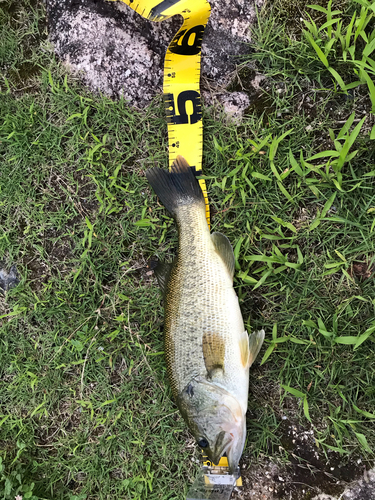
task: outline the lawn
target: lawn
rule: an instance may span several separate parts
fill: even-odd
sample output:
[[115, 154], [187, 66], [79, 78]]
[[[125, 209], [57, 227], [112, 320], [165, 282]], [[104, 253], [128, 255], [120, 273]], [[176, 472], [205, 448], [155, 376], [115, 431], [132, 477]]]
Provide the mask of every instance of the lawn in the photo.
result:
[[[173, 222], [148, 186], [144, 171], [155, 165], [167, 166], [167, 130], [161, 94], [143, 111], [135, 111], [126, 102], [91, 93], [55, 59], [47, 38], [43, 2], [6, 0], [0, 3], [0, 166], [0, 267], [16, 266], [20, 284], [0, 296], [0, 498], [13, 499], [18, 495], [34, 500], [183, 499], [198, 470], [200, 454], [173, 402], [163, 355], [163, 312], [160, 292], [148, 263], [153, 256], [171, 261], [178, 237]], [[295, 23], [291, 27], [283, 16], [283, 0], [277, 0], [272, 11], [260, 12], [247, 59], [239, 62], [238, 78], [232, 89], [250, 89], [250, 76], [255, 70], [266, 76], [241, 125], [232, 123], [216, 108], [204, 108], [204, 169], [212, 211], [212, 229], [226, 233], [236, 252], [235, 286], [248, 331], [265, 328], [266, 341], [250, 375], [248, 434], [243, 461], [243, 474], [266, 458], [286, 464], [295, 459], [296, 451], [286, 437], [285, 420], [312, 434], [317, 452], [322, 458], [344, 464], [353, 470], [373, 464], [375, 444], [375, 134], [374, 122], [375, 90], [371, 86], [375, 69], [372, 58], [375, 49], [374, 2], [337, 2], [335, 15], [306, 7], [303, 1], [288, 15], [302, 15], [310, 25]], [[338, 22], [330, 22], [336, 17], [343, 23], [337, 35]], [[308, 461], [301, 453], [297, 463]], [[338, 42], [341, 33], [347, 45]]]

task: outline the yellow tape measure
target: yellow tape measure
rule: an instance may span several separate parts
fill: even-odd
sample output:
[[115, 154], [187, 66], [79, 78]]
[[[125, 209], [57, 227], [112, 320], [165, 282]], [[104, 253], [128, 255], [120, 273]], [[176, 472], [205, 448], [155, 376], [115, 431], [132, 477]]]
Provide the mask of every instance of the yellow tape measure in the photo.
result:
[[[178, 155], [182, 155], [199, 175], [202, 170], [203, 133], [200, 88], [201, 46], [203, 34], [208, 21], [211, 9], [208, 0], [121, 0], [142, 16], [152, 21], [162, 21], [179, 13], [184, 17], [184, 22], [167, 49], [164, 66], [164, 99], [168, 126], [169, 148], [169, 165], [171, 166]], [[205, 198], [207, 222], [210, 226], [210, 215], [206, 185], [204, 179], [200, 179], [199, 182]]]
[[[229, 467], [228, 460], [226, 456], [220, 458], [220, 462], [216, 465], [211, 462], [208, 458], [208, 457], [203, 454], [203, 465], [206, 467], [214, 469], [227, 468]], [[242, 480], [241, 476], [239, 477], [238, 477], [236, 481], [236, 486], [241, 488], [242, 484]], [[209, 475], [206, 475], [204, 479], [206, 484], [210, 484], [210, 479]]]

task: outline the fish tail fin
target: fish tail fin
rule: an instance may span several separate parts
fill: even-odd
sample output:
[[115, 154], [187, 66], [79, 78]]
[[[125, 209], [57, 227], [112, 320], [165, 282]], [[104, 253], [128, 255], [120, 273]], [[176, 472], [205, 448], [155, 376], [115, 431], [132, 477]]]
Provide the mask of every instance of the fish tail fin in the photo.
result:
[[162, 203], [172, 216], [176, 216], [176, 209], [183, 205], [189, 205], [199, 203], [204, 204], [204, 197], [200, 186], [195, 176], [193, 168], [189, 166], [187, 162], [182, 156], [178, 156], [172, 165], [169, 172], [157, 167], [147, 170], [146, 175], [147, 179]]

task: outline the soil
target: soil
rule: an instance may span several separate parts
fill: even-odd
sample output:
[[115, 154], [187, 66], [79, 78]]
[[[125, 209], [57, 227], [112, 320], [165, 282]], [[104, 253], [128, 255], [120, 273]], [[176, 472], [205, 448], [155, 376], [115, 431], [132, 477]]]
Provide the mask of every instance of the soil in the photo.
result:
[[236, 488], [232, 496], [232, 500], [375, 500], [375, 469], [368, 470], [369, 465], [360, 457], [343, 458], [338, 454], [329, 450], [326, 456], [316, 445], [313, 429], [305, 429], [285, 417], [280, 428], [283, 434], [281, 440], [283, 445], [281, 449], [288, 454], [288, 463], [266, 459], [257, 460], [256, 465], [252, 465], [250, 457], [244, 456], [240, 464], [243, 486]]
[[[354, 262], [348, 270], [349, 276], [357, 278], [361, 281], [365, 280], [371, 277], [373, 274], [375, 270], [375, 266], [372, 262], [372, 264], [367, 258], [366, 261], [359, 262], [359, 261]], [[373, 263], [373, 258], [372, 261]]]

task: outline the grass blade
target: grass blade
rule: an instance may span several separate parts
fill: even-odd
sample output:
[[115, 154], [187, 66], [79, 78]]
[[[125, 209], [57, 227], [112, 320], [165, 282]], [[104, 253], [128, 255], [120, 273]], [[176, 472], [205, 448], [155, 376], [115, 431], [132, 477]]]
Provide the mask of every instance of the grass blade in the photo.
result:
[[372, 113], [375, 113], [375, 85], [373, 81], [367, 72], [363, 68], [362, 70], [362, 74], [364, 77], [368, 86], [371, 101], [372, 105]]
[[311, 34], [304, 30], [304, 33], [306, 37], [314, 49], [318, 56], [320, 60], [327, 69], [329, 68], [329, 63], [326, 56], [325, 55], [318, 45], [316, 43], [312, 37]]
[[287, 191], [284, 187], [281, 182], [277, 182], [277, 184], [280, 190], [288, 200], [289, 202], [293, 202], [293, 198], [292, 197]]
[[373, 419], [375, 419], [375, 414], [370, 413], [364, 410], [359, 409], [356, 405], [353, 404], [353, 408], [356, 409], [354, 410], [368, 418]]
[[288, 392], [296, 397], [305, 399], [306, 395], [304, 393], [298, 390], [291, 387], [285, 385], [281, 385], [282, 388], [287, 392]]
[[346, 345], [353, 345], [357, 343], [358, 338], [353, 336], [339, 336], [341, 337], [336, 337], [334, 340], [336, 343]]
[[335, 200], [336, 196], [337, 193], [335, 192], [329, 199], [325, 204], [321, 214], [321, 217], [325, 217], [327, 213], [328, 212], [332, 205]]
[[355, 112], [353, 112], [349, 117], [341, 129], [338, 135], [337, 134], [337, 139], [342, 139], [346, 134], [349, 130], [353, 123], [355, 116]]
[[326, 9], [323, 7], [319, 5], [311, 4], [313, 5], [308, 5], [306, 6], [317, 11], [321, 12], [325, 14], [327, 14], [327, 9]]
[[303, 402], [303, 404], [304, 414], [308, 421], [311, 422], [311, 420], [309, 412], [309, 407], [307, 399], [307, 396], [305, 396]]
[[262, 366], [268, 359], [274, 350], [276, 346], [276, 344], [275, 343], [271, 343], [271, 344], [267, 349], [261, 361], [260, 366]]
[[272, 269], [271, 269], [265, 273], [253, 288], [253, 290], [254, 290], [261, 286], [265, 282], [268, 277], [272, 272]]
[[337, 71], [332, 68], [327, 66], [328, 71], [330, 72], [337, 82], [345, 94], [347, 94], [346, 86], [340, 75], [337, 72]]
[[[353, 145], [362, 127], [365, 120], [366, 120], [366, 116], [364, 116], [360, 122], [359, 122], [350, 135], [349, 138], [348, 145], [349, 143], [349, 148]], [[375, 91], [375, 87], [374, 85], [374, 89]], [[374, 92], [374, 96], [375, 98], [375, 94]]]
[[286, 137], [292, 133], [293, 129], [290, 129], [285, 132], [279, 137], [274, 138], [270, 146], [270, 150], [269, 159], [272, 161], [274, 158], [277, 151], [278, 146], [281, 141]]
[[363, 334], [358, 337], [355, 345], [354, 350], [355, 350], [371, 336], [375, 331], [375, 323], [374, 325], [367, 329]]
[[340, 223], [346, 224], [354, 226], [361, 227], [361, 224], [354, 222], [342, 217], [338, 216], [330, 216], [332, 217], [328, 217], [322, 218], [322, 220]]
[[364, 434], [355, 432], [355, 434], [359, 442], [363, 448], [365, 450], [370, 453], [372, 452], [371, 448], [369, 446], [366, 438]]

